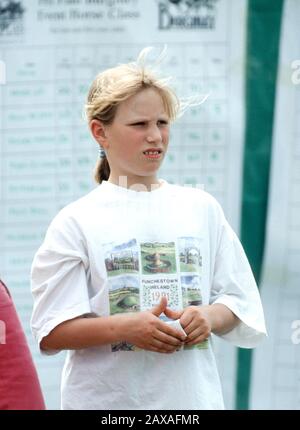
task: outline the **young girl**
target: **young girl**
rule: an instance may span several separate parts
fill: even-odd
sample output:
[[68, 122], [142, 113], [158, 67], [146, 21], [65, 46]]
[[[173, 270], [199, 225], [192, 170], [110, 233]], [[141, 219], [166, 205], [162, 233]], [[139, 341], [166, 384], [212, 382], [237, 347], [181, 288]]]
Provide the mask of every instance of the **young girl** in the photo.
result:
[[44, 242], [34, 258], [32, 270], [32, 289], [35, 301], [32, 319], [32, 329], [42, 351], [47, 354], [68, 350], [62, 378], [62, 409], [223, 409], [223, 402], [220, 383], [212, 346], [211, 333], [216, 334], [240, 347], [250, 348], [256, 346], [266, 334], [260, 297], [248, 262], [238, 239], [225, 219], [222, 209], [212, 196], [199, 189], [172, 185], [158, 178], [158, 172], [168, 148], [170, 123], [180, 114], [181, 103], [164, 80], [160, 79], [145, 63], [145, 50], [135, 62], [118, 66], [100, 73], [91, 86], [86, 107], [86, 113], [91, 132], [101, 149], [101, 157], [96, 168], [96, 179], [100, 185], [87, 195], [62, 209], [50, 225]]

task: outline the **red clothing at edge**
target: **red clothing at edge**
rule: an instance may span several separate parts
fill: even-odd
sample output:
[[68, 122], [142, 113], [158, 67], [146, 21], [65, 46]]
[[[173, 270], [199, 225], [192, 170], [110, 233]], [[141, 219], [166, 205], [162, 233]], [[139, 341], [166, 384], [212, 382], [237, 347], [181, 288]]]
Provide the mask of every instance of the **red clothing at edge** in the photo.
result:
[[6, 287], [0, 280], [0, 410], [44, 410], [45, 406], [37, 374], [27, 342], [13, 302]]

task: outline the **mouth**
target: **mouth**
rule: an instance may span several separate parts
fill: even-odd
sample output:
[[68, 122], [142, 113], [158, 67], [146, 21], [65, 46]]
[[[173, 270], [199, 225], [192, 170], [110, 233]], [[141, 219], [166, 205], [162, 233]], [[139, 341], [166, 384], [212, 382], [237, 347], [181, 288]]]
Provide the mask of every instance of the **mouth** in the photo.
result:
[[143, 152], [143, 154], [147, 157], [145, 158], [152, 159], [160, 159], [163, 153], [161, 149], [154, 149], [152, 150], [148, 150]]

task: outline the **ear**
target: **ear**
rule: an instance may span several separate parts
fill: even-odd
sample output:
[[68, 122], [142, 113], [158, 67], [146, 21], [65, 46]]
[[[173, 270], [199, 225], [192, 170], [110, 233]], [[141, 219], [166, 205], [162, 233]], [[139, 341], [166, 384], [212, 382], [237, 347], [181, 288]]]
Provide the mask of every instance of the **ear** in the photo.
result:
[[104, 125], [103, 124], [100, 120], [94, 119], [89, 124], [91, 132], [96, 141], [105, 149], [107, 149], [108, 142], [107, 141], [107, 137], [105, 131]]

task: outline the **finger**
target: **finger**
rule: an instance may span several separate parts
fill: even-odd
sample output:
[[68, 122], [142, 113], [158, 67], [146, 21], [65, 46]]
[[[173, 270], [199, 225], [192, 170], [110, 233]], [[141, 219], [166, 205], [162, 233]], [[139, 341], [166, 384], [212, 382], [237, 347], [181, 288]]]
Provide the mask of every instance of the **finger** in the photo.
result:
[[186, 333], [186, 328], [193, 320], [194, 316], [187, 312], [184, 312], [182, 316], [180, 318], [180, 323], [185, 331]]
[[162, 353], [169, 354], [174, 352], [175, 350], [174, 351], [170, 351], [162, 350], [153, 346], [148, 346], [150, 347], [144, 348], [148, 351], [159, 353], [161, 354]]
[[210, 334], [210, 328], [206, 321], [199, 320], [198, 318], [194, 318], [184, 329], [188, 337], [187, 342], [190, 338], [194, 338], [204, 333], [205, 334], [206, 332], [207, 336]]
[[202, 326], [195, 320], [191, 320], [189, 324], [185, 327], [184, 328], [185, 333], [189, 336], [196, 330], [201, 330], [202, 328]]
[[200, 336], [205, 339], [207, 339], [210, 335], [211, 333], [209, 329], [205, 326], [200, 326], [202, 327], [197, 327], [192, 331], [189, 333], [186, 339], [186, 342], [192, 341], [199, 337]]
[[181, 346], [183, 343], [183, 341], [182, 341], [176, 337], [172, 336], [169, 335], [161, 331], [157, 330], [154, 334], [154, 338], [166, 344], [176, 347]]
[[181, 341], [183, 341], [186, 339], [186, 335], [178, 330], [179, 329], [174, 328], [162, 321], [161, 321], [157, 328], [159, 331], [160, 332], [164, 333], [172, 337]]
[[197, 336], [192, 338], [193, 339], [187, 338], [185, 345], [189, 346], [192, 345], [194, 345], [205, 341], [211, 336], [206, 333], [202, 333]]
[[153, 314], [158, 317], [159, 316], [164, 312], [167, 306], [167, 298], [164, 296], [163, 296], [158, 304], [158, 305], [155, 306], [149, 311]]
[[161, 351], [157, 348], [153, 346], [148, 346], [150, 347], [146, 349], [149, 351], [160, 353]]
[[178, 347], [178, 346], [171, 345], [167, 343], [160, 341], [159, 339], [153, 338], [151, 342], [151, 346], [157, 349], [161, 352], [171, 352], [175, 351]]
[[184, 311], [183, 310], [179, 311], [176, 311], [171, 309], [167, 307], [164, 311], [165, 315], [169, 318], [175, 320], [180, 319]]

